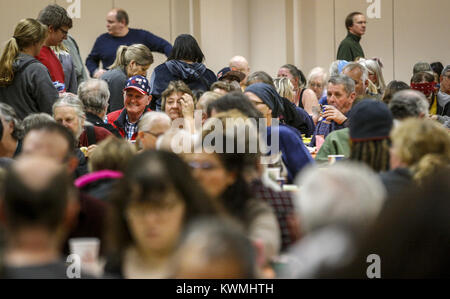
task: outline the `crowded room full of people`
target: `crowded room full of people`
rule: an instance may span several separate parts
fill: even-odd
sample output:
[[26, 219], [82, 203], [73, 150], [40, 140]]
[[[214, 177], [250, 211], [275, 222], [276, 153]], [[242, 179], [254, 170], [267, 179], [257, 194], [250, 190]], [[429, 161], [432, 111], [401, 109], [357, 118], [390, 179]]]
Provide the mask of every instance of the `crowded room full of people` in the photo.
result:
[[[37, 13], [7, 24], [10, 35], [1, 37], [4, 44], [0, 55], [0, 279], [211, 279], [450, 278], [450, 59], [446, 48], [441, 61], [429, 61], [417, 55], [405, 82], [386, 70], [382, 57], [364, 41], [372, 26], [366, 11], [349, 10], [339, 24], [345, 31], [333, 53], [333, 61], [306, 67], [288, 55], [276, 70], [253, 62], [257, 52], [271, 55], [271, 42], [250, 52], [221, 56], [224, 52], [213, 53], [222, 63], [222, 68], [211, 67], [204, 47], [206, 35], [199, 38], [192, 29], [164, 38], [146, 29], [133, 28], [133, 1], [126, 2], [128, 7], [116, 7], [96, 14], [105, 20], [106, 31], [91, 44], [79, 44], [91, 50], [84, 58], [73, 30], [79, 23], [66, 7], [45, 2]], [[221, 43], [219, 31], [211, 42]]]

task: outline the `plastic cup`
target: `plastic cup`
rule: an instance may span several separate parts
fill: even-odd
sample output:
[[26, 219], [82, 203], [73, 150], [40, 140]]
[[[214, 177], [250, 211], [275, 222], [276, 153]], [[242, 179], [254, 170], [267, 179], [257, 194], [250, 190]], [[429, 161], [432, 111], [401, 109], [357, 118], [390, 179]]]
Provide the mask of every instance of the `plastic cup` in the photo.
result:
[[98, 262], [99, 258], [100, 244], [100, 240], [97, 238], [73, 238], [69, 240], [69, 245], [71, 254], [76, 254], [81, 258], [82, 264], [93, 264]]
[[329, 155], [328, 158], [329, 165], [331, 165], [337, 162], [338, 161], [345, 159], [345, 156], [343, 155]]

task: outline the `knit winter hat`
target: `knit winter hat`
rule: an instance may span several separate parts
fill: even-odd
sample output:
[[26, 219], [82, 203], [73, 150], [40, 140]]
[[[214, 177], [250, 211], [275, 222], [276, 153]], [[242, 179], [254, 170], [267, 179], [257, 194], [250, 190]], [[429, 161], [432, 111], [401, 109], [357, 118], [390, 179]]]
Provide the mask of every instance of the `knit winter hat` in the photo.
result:
[[349, 117], [349, 121], [350, 137], [353, 142], [361, 142], [375, 140], [380, 140], [388, 138], [393, 125], [393, 117], [391, 112], [385, 103], [369, 99], [365, 99], [360, 102], [354, 107], [351, 110]]

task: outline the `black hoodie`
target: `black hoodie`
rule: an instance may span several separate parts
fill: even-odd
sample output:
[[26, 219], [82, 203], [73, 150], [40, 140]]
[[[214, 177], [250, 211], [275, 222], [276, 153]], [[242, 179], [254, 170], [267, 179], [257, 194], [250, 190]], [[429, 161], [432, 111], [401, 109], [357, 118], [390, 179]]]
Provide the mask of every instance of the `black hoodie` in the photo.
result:
[[152, 101], [151, 106], [153, 111], [157, 106], [160, 111], [161, 101], [161, 95], [168, 86], [171, 81], [181, 80], [188, 85], [192, 91], [199, 90], [204, 91], [208, 91], [210, 87], [217, 79], [216, 75], [203, 64], [197, 63], [190, 64], [177, 60], [171, 60], [158, 66], [153, 72], [150, 84], [151, 88]]

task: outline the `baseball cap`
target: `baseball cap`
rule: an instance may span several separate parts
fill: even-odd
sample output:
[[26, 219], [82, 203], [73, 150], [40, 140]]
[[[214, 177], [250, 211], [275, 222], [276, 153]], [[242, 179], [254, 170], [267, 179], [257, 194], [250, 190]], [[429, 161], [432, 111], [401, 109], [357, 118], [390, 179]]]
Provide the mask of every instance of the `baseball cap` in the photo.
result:
[[218, 72], [217, 77], [218, 80], [220, 81], [226, 79], [232, 80], [240, 82], [245, 78], [245, 74], [239, 71], [233, 70], [229, 67], [226, 67], [224, 68]]
[[138, 91], [142, 94], [145, 95], [149, 95], [150, 93], [150, 88], [149, 81], [145, 77], [138, 75], [136, 76], [130, 77], [127, 81], [124, 91], [128, 89], [134, 89]]

